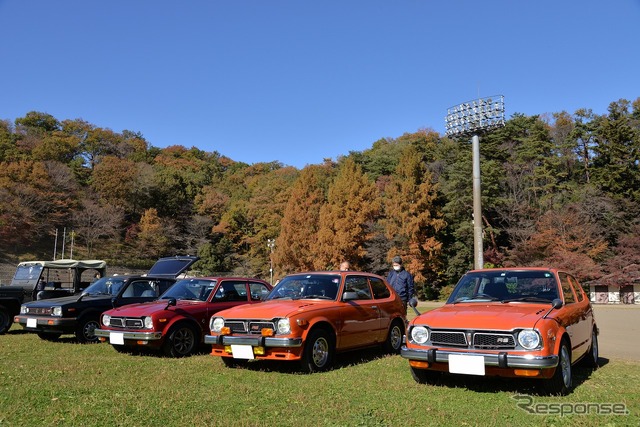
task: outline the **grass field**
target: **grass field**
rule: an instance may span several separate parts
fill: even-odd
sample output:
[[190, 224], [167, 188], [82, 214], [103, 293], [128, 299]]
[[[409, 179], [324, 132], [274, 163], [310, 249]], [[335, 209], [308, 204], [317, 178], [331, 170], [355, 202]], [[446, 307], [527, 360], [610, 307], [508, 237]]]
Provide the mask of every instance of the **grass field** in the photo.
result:
[[[0, 426], [332, 426], [413, 426], [436, 425], [491, 426], [495, 425], [534, 426], [601, 426], [605, 425], [640, 426], [640, 363], [603, 359], [600, 368], [594, 372], [580, 368], [575, 371], [576, 389], [567, 397], [538, 396], [532, 382], [524, 383], [511, 380], [476, 377], [449, 377], [440, 385], [418, 385], [411, 377], [407, 361], [399, 356], [388, 356], [373, 350], [338, 355], [336, 369], [325, 373], [302, 375], [286, 364], [251, 363], [247, 369], [227, 369], [218, 358], [203, 354], [183, 359], [171, 359], [150, 355], [119, 354], [106, 344], [81, 345], [68, 338], [54, 343], [42, 341], [35, 334], [25, 333], [15, 325], [9, 333], [0, 337]], [[534, 407], [540, 411], [584, 412], [587, 403], [622, 404], [629, 415], [597, 415], [593, 406], [588, 407], [589, 415], [534, 415], [519, 406]], [[517, 395], [531, 396], [525, 406]]]

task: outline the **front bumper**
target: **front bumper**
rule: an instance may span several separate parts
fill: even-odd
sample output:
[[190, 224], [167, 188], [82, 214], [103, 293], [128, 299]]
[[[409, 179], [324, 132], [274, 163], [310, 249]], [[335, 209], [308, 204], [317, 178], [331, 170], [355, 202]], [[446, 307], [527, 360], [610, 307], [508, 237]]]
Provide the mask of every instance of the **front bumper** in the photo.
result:
[[127, 331], [109, 330], [99, 329], [95, 329], [94, 333], [98, 337], [110, 338], [112, 333], [115, 334], [122, 334], [122, 338], [125, 340], [146, 341], [156, 341], [162, 339], [162, 332], [151, 331], [149, 332]]
[[483, 356], [485, 366], [509, 369], [550, 369], [555, 368], [558, 364], [558, 355], [540, 356], [522, 355], [505, 352], [491, 353], [459, 351], [453, 350], [442, 350], [437, 348], [421, 349], [410, 349], [405, 346], [401, 347], [401, 357], [412, 360], [425, 361], [429, 363], [449, 363], [449, 355]]
[[75, 331], [77, 324], [77, 318], [75, 317], [70, 318], [47, 316], [17, 315], [14, 318], [14, 322], [19, 324], [28, 330], [39, 332], [48, 332], [71, 333]]
[[258, 336], [242, 336], [220, 335], [205, 335], [204, 340], [205, 344], [218, 345], [249, 345], [253, 347], [279, 347], [283, 348], [292, 347], [301, 347], [303, 342], [302, 338], [282, 338]]

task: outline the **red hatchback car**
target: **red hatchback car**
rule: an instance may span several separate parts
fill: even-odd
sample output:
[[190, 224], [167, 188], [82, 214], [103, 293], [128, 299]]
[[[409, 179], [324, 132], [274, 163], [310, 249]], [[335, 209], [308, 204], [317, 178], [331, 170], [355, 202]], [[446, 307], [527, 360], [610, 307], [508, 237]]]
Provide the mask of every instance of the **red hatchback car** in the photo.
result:
[[402, 356], [408, 359], [413, 377], [419, 383], [431, 382], [443, 373], [538, 379], [549, 394], [567, 394], [572, 386], [572, 366], [582, 360], [592, 367], [596, 367], [598, 360], [598, 331], [589, 299], [576, 279], [566, 272], [548, 268], [490, 269], [470, 271], [462, 277], [444, 306], [422, 314], [411, 321], [408, 330], [406, 344], [401, 351]]
[[187, 278], [178, 282], [170, 288], [155, 302], [128, 305], [104, 312], [101, 318], [101, 328], [94, 331], [101, 341], [108, 341], [118, 351], [129, 351], [136, 348], [149, 348], [161, 350], [166, 356], [173, 357], [187, 356], [195, 352], [202, 343], [211, 316], [218, 311], [240, 305], [260, 303], [269, 293], [272, 287], [266, 282], [258, 279], [225, 277]]

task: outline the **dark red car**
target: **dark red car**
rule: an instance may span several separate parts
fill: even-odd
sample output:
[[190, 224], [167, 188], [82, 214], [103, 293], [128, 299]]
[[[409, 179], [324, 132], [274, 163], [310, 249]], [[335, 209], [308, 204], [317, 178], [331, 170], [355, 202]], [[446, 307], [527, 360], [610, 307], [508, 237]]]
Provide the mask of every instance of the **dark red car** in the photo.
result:
[[209, 318], [215, 313], [224, 309], [240, 305], [257, 303], [270, 293], [271, 287], [267, 282], [258, 279], [225, 277], [187, 278], [176, 283], [155, 302], [129, 305], [107, 311], [101, 317], [101, 328], [95, 330], [95, 334], [102, 341], [107, 341], [118, 351], [129, 351], [136, 348], [148, 348], [160, 350], [168, 357], [181, 357], [190, 355], [199, 348], [208, 329]]

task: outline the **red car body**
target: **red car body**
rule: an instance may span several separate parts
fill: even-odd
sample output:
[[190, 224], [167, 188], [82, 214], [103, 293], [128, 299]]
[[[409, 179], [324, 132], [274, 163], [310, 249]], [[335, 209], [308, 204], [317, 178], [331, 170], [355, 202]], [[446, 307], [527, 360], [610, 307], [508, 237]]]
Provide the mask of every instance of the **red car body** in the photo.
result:
[[192, 354], [202, 344], [204, 335], [208, 330], [208, 319], [218, 311], [239, 305], [260, 303], [272, 288], [267, 282], [257, 279], [233, 277], [206, 277], [185, 279], [178, 282], [170, 288], [155, 302], [128, 305], [107, 311], [101, 317], [101, 328], [95, 330], [95, 335], [103, 341], [109, 341], [117, 351], [126, 351], [138, 348], [149, 348], [161, 350], [169, 357], [182, 357]]
[[572, 366], [581, 359], [596, 367], [598, 358], [597, 327], [589, 299], [576, 279], [566, 272], [548, 268], [488, 269], [470, 271], [462, 277], [445, 305], [416, 317], [409, 324], [406, 342], [401, 351], [402, 356], [408, 359], [414, 379], [421, 383], [430, 382], [443, 373], [531, 378], [542, 379], [547, 392], [554, 394], [566, 394], [572, 388]]
[[384, 278], [370, 273], [350, 271], [327, 271], [292, 274], [282, 279], [263, 303], [258, 305], [237, 307], [222, 311], [213, 316], [210, 324], [211, 334], [205, 337], [205, 343], [212, 344], [212, 355], [221, 357], [227, 366], [234, 366], [252, 359], [290, 361], [299, 361], [303, 371], [310, 372], [328, 369], [331, 365], [334, 353], [374, 346], [383, 346], [390, 352], [399, 352], [406, 323], [402, 302]]

